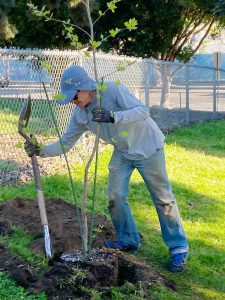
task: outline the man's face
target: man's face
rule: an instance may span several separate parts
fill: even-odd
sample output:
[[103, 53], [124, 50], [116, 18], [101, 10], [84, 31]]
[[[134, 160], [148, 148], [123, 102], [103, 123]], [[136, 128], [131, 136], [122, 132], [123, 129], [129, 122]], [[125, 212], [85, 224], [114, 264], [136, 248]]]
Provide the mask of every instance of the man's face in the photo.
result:
[[78, 91], [75, 98], [70, 101], [70, 103], [75, 104], [80, 107], [82, 107], [82, 108], [87, 106], [92, 102], [94, 94], [94, 91]]

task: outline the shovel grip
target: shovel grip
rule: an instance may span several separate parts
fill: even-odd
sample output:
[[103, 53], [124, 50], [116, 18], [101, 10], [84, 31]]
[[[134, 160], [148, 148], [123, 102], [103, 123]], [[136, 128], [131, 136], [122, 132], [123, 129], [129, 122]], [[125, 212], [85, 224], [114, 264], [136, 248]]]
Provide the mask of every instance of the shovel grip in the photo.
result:
[[37, 195], [36, 193], [39, 208], [41, 220], [42, 225], [48, 225], [45, 203], [42, 188], [40, 174], [39, 168], [37, 160], [36, 155], [34, 155], [31, 157], [32, 161], [33, 173], [34, 175], [36, 190]]

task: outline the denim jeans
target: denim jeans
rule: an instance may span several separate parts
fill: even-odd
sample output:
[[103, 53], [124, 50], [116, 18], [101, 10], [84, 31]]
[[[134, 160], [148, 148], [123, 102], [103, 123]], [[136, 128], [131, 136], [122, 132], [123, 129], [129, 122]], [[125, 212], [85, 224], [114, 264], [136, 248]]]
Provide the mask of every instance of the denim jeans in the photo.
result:
[[127, 199], [129, 187], [129, 183], [132, 172], [137, 169], [141, 175], [149, 191], [157, 212], [160, 223], [163, 239], [166, 245], [168, 246], [170, 254], [180, 253], [188, 251], [188, 246], [178, 209], [175, 197], [172, 192], [171, 186], [169, 182], [166, 169], [164, 153], [163, 149], [159, 149], [156, 153], [147, 159], [139, 160], [130, 160], [124, 157], [123, 154], [116, 150], [114, 150], [109, 166], [109, 180], [108, 185], [109, 207], [109, 211], [118, 239], [121, 240], [130, 245], [138, 246], [140, 242], [140, 238], [137, 227], [133, 218]]

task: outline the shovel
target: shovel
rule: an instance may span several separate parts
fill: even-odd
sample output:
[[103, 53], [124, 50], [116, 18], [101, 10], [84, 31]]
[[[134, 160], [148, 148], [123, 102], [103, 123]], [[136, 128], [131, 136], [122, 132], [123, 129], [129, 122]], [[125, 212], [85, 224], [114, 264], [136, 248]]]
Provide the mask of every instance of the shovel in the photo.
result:
[[[37, 161], [36, 155], [34, 154], [31, 158], [35, 183], [36, 191], [36, 195], [38, 203], [41, 220], [44, 232], [44, 236], [45, 254], [48, 259], [52, 258], [51, 247], [51, 242], [49, 233], [48, 222], [46, 212], [45, 204], [41, 183], [39, 167]], [[30, 117], [31, 111], [31, 97], [29, 96], [27, 101], [24, 106], [22, 110], [19, 118], [18, 129], [18, 133], [25, 138], [26, 141], [29, 141], [31, 139], [29, 135], [25, 132], [25, 128], [26, 128]]]

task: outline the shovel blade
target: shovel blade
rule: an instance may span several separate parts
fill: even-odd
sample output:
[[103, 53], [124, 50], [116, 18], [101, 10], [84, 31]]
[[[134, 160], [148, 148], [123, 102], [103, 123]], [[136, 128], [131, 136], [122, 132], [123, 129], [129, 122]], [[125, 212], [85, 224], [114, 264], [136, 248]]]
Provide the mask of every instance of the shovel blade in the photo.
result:
[[29, 140], [29, 136], [28, 135], [25, 131], [25, 127], [26, 128], [30, 117], [31, 111], [31, 98], [29, 95], [28, 100], [24, 105], [22, 110], [20, 114], [18, 125], [18, 133], [22, 136], [27, 140]]

